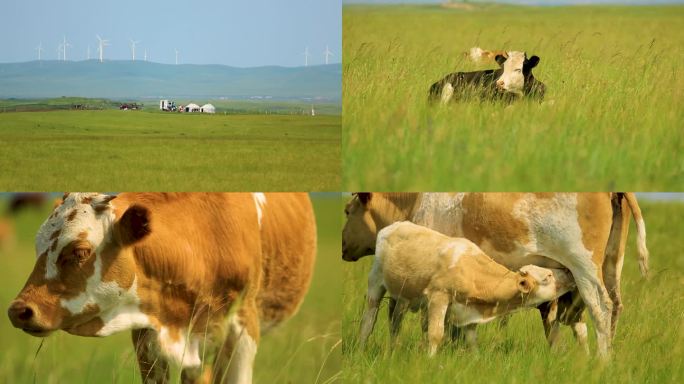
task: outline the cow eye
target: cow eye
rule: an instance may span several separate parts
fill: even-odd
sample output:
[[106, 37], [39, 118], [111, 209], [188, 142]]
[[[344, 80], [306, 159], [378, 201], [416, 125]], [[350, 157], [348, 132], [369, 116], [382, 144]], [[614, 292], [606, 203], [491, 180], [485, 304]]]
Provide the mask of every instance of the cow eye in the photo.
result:
[[520, 69], [516, 69], [515, 71], [519, 73], [523, 70]]

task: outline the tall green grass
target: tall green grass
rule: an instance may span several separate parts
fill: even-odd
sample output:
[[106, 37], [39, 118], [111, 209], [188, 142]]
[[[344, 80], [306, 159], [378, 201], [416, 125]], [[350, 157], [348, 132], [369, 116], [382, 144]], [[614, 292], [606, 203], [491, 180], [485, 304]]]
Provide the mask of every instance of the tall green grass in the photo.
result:
[[104, 110], [100, 111], [61, 111], [0, 114], [0, 190], [186, 190], [251, 191], [256, 189], [271, 191], [333, 191], [338, 189], [341, 180], [340, 169], [341, 116], [265, 115], [207, 115]]
[[[428, 6], [345, 6], [343, 10], [344, 57], [343, 72], [343, 183], [348, 190], [544, 190], [675, 190], [681, 188], [684, 173], [682, 122], [684, 118], [684, 75], [681, 69], [684, 58], [684, 6], [638, 7], [577, 6], [573, 7], [526, 7], [482, 5], [471, 11]], [[523, 50], [542, 59], [533, 74], [547, 85], [546, 103], [519, 101], [509, 107], [499, 103], [469, 101], [431, 109], [426, 100], [430, 85], [449, 73], [498, 67], [495, 63], [478, 65], [469, 62], [462, 53], [475, 45], [488, 49]]]
[[[33, 247], [35, 232], [50, 212], [25, 211], [14, 221], [17, 237], [15, 246], [0, 247], [0, 308], [4, 309], [0, 315], [0, 383], [137, 383], [141, 382], [129, 331], [103, 338], [84, 338], [58, 332], [44, 339], [32, 337], [12, 327], [4, 311], [22, 287], [33, 267], [35, 259]], [[339, 294], [342, 290], [342, 276], [339, 272], [340, 265], [339, 250], [341, 227], [339, 194], [314, 195], [313, 202], [317, 220], [318, 238], [318, 255], [311, 287], [300, 310], [295, 316], [262, 337], [258, 349], [254, 373], [254, 383], [324, 383], [339, 382], [341, 373], [340, 300]], [[173, 380], [180, 374], [175, 369], [170, 376]], [[0, 210], [4, 210], [4, 201], [0, 201]]]
[[[497, 320], [478, 327], [478, 349], [472, 352], [459, 343], [444, 343], [435, 358], [427, 358], [427, 342], [423, 339], [418, 314], [407, 314], [396, 346], [390, 347], [386, 303], [382, 305], [376, 326], [366, 350], [360, 350], [357, 341], [365, 295], [367, 274], [373, 257], [367, 257], [356, 263], [348, 263], [344, 271], [343, 318], [342, 322], [344, 373], [344, 382], [359, 383], [581, 383], [676, 383], [684, 381], [684, 296], [682, 292], [684, 281], [684, 265], [682, 231], [684, 224], [680, 219], [684, 213], [684, 205], [675, 203], [640, 203], [647, 227], [651, 266], [650, 279], [641, 279], [638, 267], [633, 224], [630, 232], [625, 259], [622, 282], [624, 308], [613, 345], [613, 358], [608, 364], [602, 364], [577, 346], [568, 327], [563, 327], [558, 346], [553, 350], [548, 348], [539, 314], [536, 310], [523, 311], [512, 316], [507, 326], [501, 328]], [[589, 329], [592, 355], [596, 346], [592, 323], [585, 314]]]

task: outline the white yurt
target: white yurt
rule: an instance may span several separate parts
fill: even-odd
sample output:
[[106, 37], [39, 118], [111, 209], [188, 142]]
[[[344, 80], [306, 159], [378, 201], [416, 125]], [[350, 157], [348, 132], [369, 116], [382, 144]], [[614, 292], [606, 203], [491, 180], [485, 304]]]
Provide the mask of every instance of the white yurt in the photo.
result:
[[211, 104], [206, 104], [202, 106], [200, 110], [201, 112], [206, 113], [214, 114], [216, 111], [215, 112], [215, 107]]
[[185, 106], [185, 112], [199, 112], [200, 110], [200, 109], [199, 105], [192, 103], [191, 103]]

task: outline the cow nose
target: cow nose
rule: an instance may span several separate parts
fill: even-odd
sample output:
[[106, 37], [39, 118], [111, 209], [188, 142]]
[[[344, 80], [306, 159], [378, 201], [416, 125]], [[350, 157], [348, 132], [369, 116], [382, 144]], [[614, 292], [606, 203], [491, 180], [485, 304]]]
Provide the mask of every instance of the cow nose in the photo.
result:
[[35, 313], [33, 309], [22, 300], [15, 300], [10, 306], [8, 310], [8, 315], [13, 325], [18, 328], [22, 328], [26, 326], [33, 318]]

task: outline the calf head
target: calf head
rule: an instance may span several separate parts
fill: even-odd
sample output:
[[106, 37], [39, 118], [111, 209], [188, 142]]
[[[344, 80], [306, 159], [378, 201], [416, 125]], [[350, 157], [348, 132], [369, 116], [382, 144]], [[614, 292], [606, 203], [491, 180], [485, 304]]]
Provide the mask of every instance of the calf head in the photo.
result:
[[374, 253], [378, 229], [372, 216], [370, 206], [370, 202], [373, 197], [373, 193], [354, 193], [352, 199], [346, 204], [345, 208], [346, 222], [342, 232], [342, 258], [346, 261], [355, 261], [364, 256], [371, 255]]
[[505, 92], [519, 95], [523, 95], [523, 90], [525, 86], [525, 82], [530, 80], [532, 74], [532, 69], [538, 64], [540, 60], [538, 56], [533, 56], [528, 59], [525, 52], [510, 51], [507, 58], [502, 55], [498, 55], [494, 58], [504, 71], [496, 82], [497, 88]]
[[120, 329], [111, 326], [112, 322], [121, 325], [121, 307], [133, 308], [138, 305], [135, 259], [127, 246], [145, 237], [149, 233], [148, 213], [146, 209], [132, 205], [117, 219], [112, 202], [114, 196], [90, 193], [68, 193], [40, 228], [36, 237], [36, 264], [24, 287], [10, 306], [8, 314], [13, 325], [34, 336], [46, 336], [57, 329], [84, 336], [103, 336]]
[[524, 305], [529, 306], [534, 306], [544, 302], [553, 300], [565, 293], [575, 288], [574, 281], [570, 272], [564, 269], [543, 268], [535, 265], [528, 265], [521, 268], [517, 273], [517, 282], [518, 288], [524, 298]]

